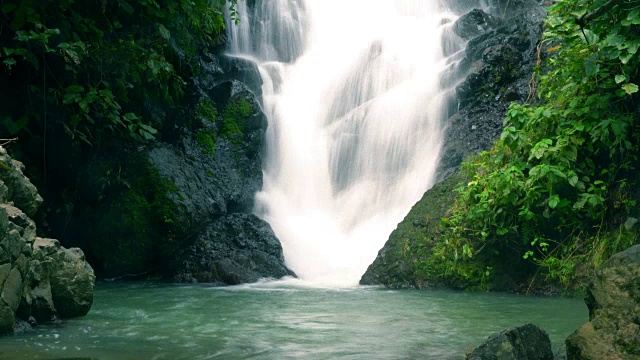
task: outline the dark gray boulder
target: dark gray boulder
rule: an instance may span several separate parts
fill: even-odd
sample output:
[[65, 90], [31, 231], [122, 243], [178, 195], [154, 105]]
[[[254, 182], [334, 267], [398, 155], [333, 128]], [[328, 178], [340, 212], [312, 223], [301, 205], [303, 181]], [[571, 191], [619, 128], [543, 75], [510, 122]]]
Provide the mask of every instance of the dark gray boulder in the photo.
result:
[[625, 359], [640, 359], [640, 245], [636, 245], [611, 257], [596, 273], [594, 278], [587, 288], [587, 295], [585, 301], [589, 310], [589, 316], [590, 322], [582, 326], [566, 339], [567, 355], [568, 360]]
[[548, 334], [534, 324], [529, 323], [523, 325], [501, 331], [492, 335], [481, 345], [474, 350], [468, 355], [467, 360], [553, 360], [554, 356]]
[[463, 39], [467, 40], [486, 32], [495, 27], [499, 22], [499, 20], [479, 9], [474, 9], [457, 19], [453, 28], [455, 33]]
[[251, 214], [236, 213], [223, 217], [212, 223], [200, 234], [193, 245], [183, 251], [176, 257], [177, 265], [177, 274], [174, 279], [179, 282], [201, 282], [235, 284], [254, 282], [262, 278], [280, 278], [286, 276], [295, 276], [293, 272], [285, 266], [281, 245], [268, 223]]

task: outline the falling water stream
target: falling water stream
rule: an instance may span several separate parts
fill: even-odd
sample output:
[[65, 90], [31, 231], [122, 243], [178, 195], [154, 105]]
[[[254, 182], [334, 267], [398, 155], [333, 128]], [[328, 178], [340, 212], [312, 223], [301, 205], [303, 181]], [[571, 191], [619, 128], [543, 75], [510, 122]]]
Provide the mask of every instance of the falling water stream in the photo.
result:
[[303, 280], [325, 286], [351, 286], [356, 284], [394, 229], [424, 192], [432, 185], [439, 158], [446, 105], [450, 93], [448, 79], [461, 43], [447, 31], [456, 15], [437, 1], [408, 0], [274, 0], [259, 2], [252, 11], [242, 1], [239, 9], [244, 18], [232, 29], [231, 54], [251, 59], [258, 64], [263, 81], [263, 105], [269, 121], [263, 190], [257, 195], [256, 212], [270, 223], [282, 243], [287, 264]]

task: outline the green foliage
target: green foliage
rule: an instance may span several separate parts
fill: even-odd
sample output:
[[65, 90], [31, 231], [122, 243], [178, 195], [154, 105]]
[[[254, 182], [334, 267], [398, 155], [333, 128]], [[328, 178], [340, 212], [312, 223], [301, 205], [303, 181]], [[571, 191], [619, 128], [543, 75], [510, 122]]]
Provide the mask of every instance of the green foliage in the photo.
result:
[[[614, 199], [612, 192], [632, 172], [638, 169], [638, 115], [634, 106], [635, 95], [638, 91], [640, 54], [640, 9], [632, 9], [628, 3], [620, 2], [580, 27], [576, 18], [599, 9], [606, 1], [569, 0], [556, 3], [549, 8], [543, 43], [549, 56], [545, 64], [537, 69], [538, 105], [511, 105], [505, 120], [503, 133], [492, 149], [466, 161], [462, 168], [472, 177], [471, 181], [458, 189], [452, 216], [444, 220], [448, 240], [439, 245], [439, 262], [460, 276], [474, 279], [477, 284], [481, 284], [483, 266], [495, 266], [506, 259], [519, 259], [545, 268], [547, 275], [565, 285], [569, 284], [575, 274], [576, 259], [593, 262], [597, 256], [608, 257], [612, 252], [597, 250], [612, 242], [601, 235], [607, 232], [605, 218], [626, 209], [615, 209], [610, 205]], [[593, 239], [593, 247], [583, 245], [584, 238]], [[528, 270], [526, 264], [514, 263]]]
[[[36, 125], [45, 126], [48, 112], [56, 112], [55, 124], [62, 126], [71, 139], [91, 144], [102, 134], [113, 134], [141, 141], [153, 139], [157, 132], [143, 108], [144, 103], [154, 99], [173, 105], [182, 95], [188, 73], [184, 63], [193, 63], [200, 50], [218, 43], [225, 26], [223, 14], [225, 6], [229, 6], [232, 19], [237, 21], [236, 0], [110, 0], [87, 2], [72, 0], [8, 0], [1, 3], [0, 16], [3, 30], [0, 34], [0, 74], [8, 84], [19, 84], [15, 90], [18, 101], [30, 100], [1, 112], [2, 124], [10, 133], [18, 133]], [[174, 51], [176, 43], [184, 52]]]
[[208, 98], [204, 98], [199, 103], [197, 111], [197, 115], [211, 122], [215, 122], [217, 118], [217, 111], [213, 104]]

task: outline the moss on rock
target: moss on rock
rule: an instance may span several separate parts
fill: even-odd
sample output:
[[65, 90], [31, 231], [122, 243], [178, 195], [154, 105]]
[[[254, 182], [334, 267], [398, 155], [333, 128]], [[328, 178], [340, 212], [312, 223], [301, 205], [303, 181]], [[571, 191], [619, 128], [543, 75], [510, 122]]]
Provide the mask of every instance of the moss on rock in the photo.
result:
[[221, 132], [221, 136], [231, 139], [232, 142], [237, 143], [242, 140], [245, 125], [247, 117], [253, 114], [254, 110], [249, 101], [242, 97], [232, 98], [223, 112], [222, 120], [223, 124]]
[[392, 288], [422, 288], [445, 285], [446, 281], [439, 270], [431, 266], [434, 248], [442, 239], [443, 229], [440, 221], [447, 216], [455, 195], [454, 190], [465, 181], [464, 175], [456, 174], [425, 193], [423, 197], [411, 210], [405, 218], [394, 231], [374, 262], [363, 276], [360, 283], [364, 285], [380, 284]]

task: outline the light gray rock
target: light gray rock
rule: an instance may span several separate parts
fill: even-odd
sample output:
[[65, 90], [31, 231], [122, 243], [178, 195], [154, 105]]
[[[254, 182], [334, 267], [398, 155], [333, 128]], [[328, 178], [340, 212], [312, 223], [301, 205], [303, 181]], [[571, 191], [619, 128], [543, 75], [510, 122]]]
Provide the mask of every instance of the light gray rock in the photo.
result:
[[23, 280], [19, 270], [17, 268], [13, 268], [5, 281], [2, 285], [2, 291], [0, 294], [0, 299], [5, 305], [15, 313], [17, 311], [22, 296], [23, 288]]
[[[77, 248], [66, 249], [60, 246], [58, 240], [37, 238], [34, 245], [35, 258], [49, 267], [48, 272], [52, 299], [58, 314], [63, 317], [76, 317], [86, 315], [91, 307], [93, 300], [93, 291], [95, 284], [95, 277], [92, 267], [86, 262], [83, 251]], [[46, 284], [40, 291], [46, 296]]]
[[92, 270], [79, 249], [65, 249], [55, 240], [36, 238], [36, 227], [34, 221], [29, 217], [34, 215], [42, 200], [33, 184], [23, 175], [23, 164], [10, 158], [5, 149], [0, 146], [0, 334], [23, 330], [39, 321], [46, 322], [58, 314], [64, 317], [82, 316], [87, 313], [92, 303], [95, 278]]
[[595, 277], [587, 289], [587, 295], [585, 301], [589, 310], [589, 316], [590, 322], [582, 326], [566, 339], [567, 355], [568, 360], [625, 359], [640, 359], [640, 245], [636, 245], [611, 257], [596, 273]]
[[5, 192], [6, 187], [6, 200], [14, 203], [14, 205], [20, 209], [30, 217], [34, 216], [37, 210], [42, 203], [43, 199], [38, 193], [36, 188], [31, 182], [23, 173], [24, 165], [20, 162], [12, 159], [3, 147], [0, 147], [0, 180], [4, 182], [5, 187], [1, 187], [0, 194]]

